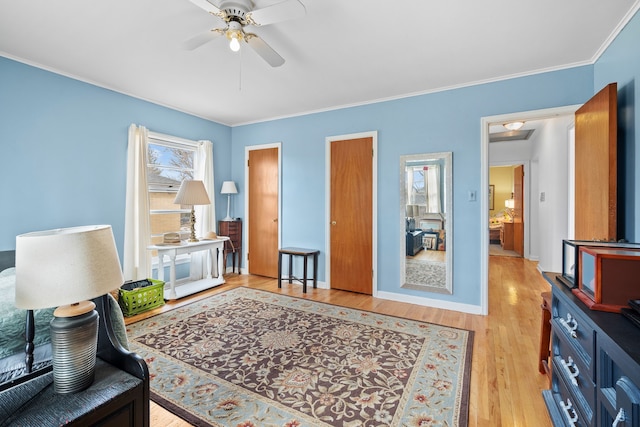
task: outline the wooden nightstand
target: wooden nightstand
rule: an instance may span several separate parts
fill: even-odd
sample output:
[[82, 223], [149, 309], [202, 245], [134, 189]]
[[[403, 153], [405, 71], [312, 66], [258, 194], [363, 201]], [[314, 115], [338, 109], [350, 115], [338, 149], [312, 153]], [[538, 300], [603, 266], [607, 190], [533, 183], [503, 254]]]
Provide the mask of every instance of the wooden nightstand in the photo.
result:
[[224, 270], [226, 273], [226, 261], [228, 253], [232, 255], [232, 273], [235, 272], [236, 260], [236, 256], [238, 259], [238, 273], [240, 273], [241, 254], [242, 244], [242, 220], [234, 220], [232, 221], [218, 221], [218, 235], [223, 236], [228, 236], [229, 240], [225, 242], [224, 249]]
[[504, 250], [514, 250], [514, 222], [503, 222], [500, 237], [501, 245]]

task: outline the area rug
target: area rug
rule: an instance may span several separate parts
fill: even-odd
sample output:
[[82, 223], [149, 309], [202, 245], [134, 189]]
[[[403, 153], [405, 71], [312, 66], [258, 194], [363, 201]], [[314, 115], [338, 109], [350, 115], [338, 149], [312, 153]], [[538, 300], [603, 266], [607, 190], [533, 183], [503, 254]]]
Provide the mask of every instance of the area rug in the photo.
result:
[[437, 288], [446, 289], [446, 263], [426, 260], [422, 260], [406, 259], [406, 283]]
[[463, 426], [467, 425], [471, 357], [473, 332], [322, 303], [249, 288], [237, 288], [130, 325], [128, 329], [131, 350], [143, 356], [149, 367], [152, 400], [194, 425], [258, 427], [265, 426]]

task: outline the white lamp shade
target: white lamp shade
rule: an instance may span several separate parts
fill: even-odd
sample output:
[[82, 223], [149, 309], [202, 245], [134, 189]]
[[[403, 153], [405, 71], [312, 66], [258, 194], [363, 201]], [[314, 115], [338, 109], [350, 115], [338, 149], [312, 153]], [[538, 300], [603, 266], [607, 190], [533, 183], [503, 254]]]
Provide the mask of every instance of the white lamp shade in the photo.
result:
[[182, 183], [174, 201], [175, 204], [184, 205], [203, 205], [210, 204], [210, 200], [202, 181], [198, 180], [184, 180]]
[[111, 226], [107, 225], [94, 225], [59, 229], [23, 234], [16, 237], [16, 274], [15, 301], [16, 307], [24, 309], [38, 309], [71, 304], [96, 298], [120, 287], [124, 281]]
[[221, 194], [237, 194], [238, 192], [235, 183], [232, 181], [224, 181], [222, 185], [221, 192]]

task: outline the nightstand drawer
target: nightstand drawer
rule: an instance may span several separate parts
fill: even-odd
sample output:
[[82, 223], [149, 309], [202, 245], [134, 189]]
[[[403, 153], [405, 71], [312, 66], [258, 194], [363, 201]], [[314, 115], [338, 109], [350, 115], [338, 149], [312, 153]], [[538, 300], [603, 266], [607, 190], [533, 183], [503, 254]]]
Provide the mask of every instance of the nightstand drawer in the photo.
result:
[[582, 360], [588, 370], [590, 378], [594, 378], [595, 374], [594, 369], [595, 333], [591, 323], [586, 320], [580, 312], [573, 307], [568, 306], [554, 294], [552, 305], [552, 324], [555, 334], [561, 335], [565, 340], [574, 350], [567, 354], [574, 354]]

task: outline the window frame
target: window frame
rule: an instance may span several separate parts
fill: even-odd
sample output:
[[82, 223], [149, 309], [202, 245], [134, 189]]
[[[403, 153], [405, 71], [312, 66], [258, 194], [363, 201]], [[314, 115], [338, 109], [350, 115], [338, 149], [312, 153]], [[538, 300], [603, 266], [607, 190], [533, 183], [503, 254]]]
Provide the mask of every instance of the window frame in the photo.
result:
[[[196, 156], [198, 148], [198, 142], [170, 135], [149, 131], [148, 136], [147, 151], [153, 146], [159, 146], [176, 149], [191, 151], [193, 155], [193, 166], [191, 169], [192, 176], [196, 177], [197, 167]], [[151, 198], [151, 193], [158, 193], [173, 192], [177, 194], [179, 187], [172, 189], [159, 187], [157, 184], [152, 185], [149, 181], [149, 168], [154, 165], [148, 159], [146, 168], [147, 178], [147, 197]], [[151, 209], [150, 205], [148, 214], [150, 219], [155, 215], [178, 214], [185, 214], [190, 215], [192, 209]], [[190, 261], [190, 254], [184, 254], [179, 256], [175, 259], [177, 264], [185, 263]], [[157, 254], [152, 257], [152, 268], [158, 269], [159, 263]], [[177, 171], [189, 170], [190, 169], [164, 166], [163, 169], [173, 169]], [[162, 234], [155, 234], [150, 230], [149, 240], [162, 236]]]

